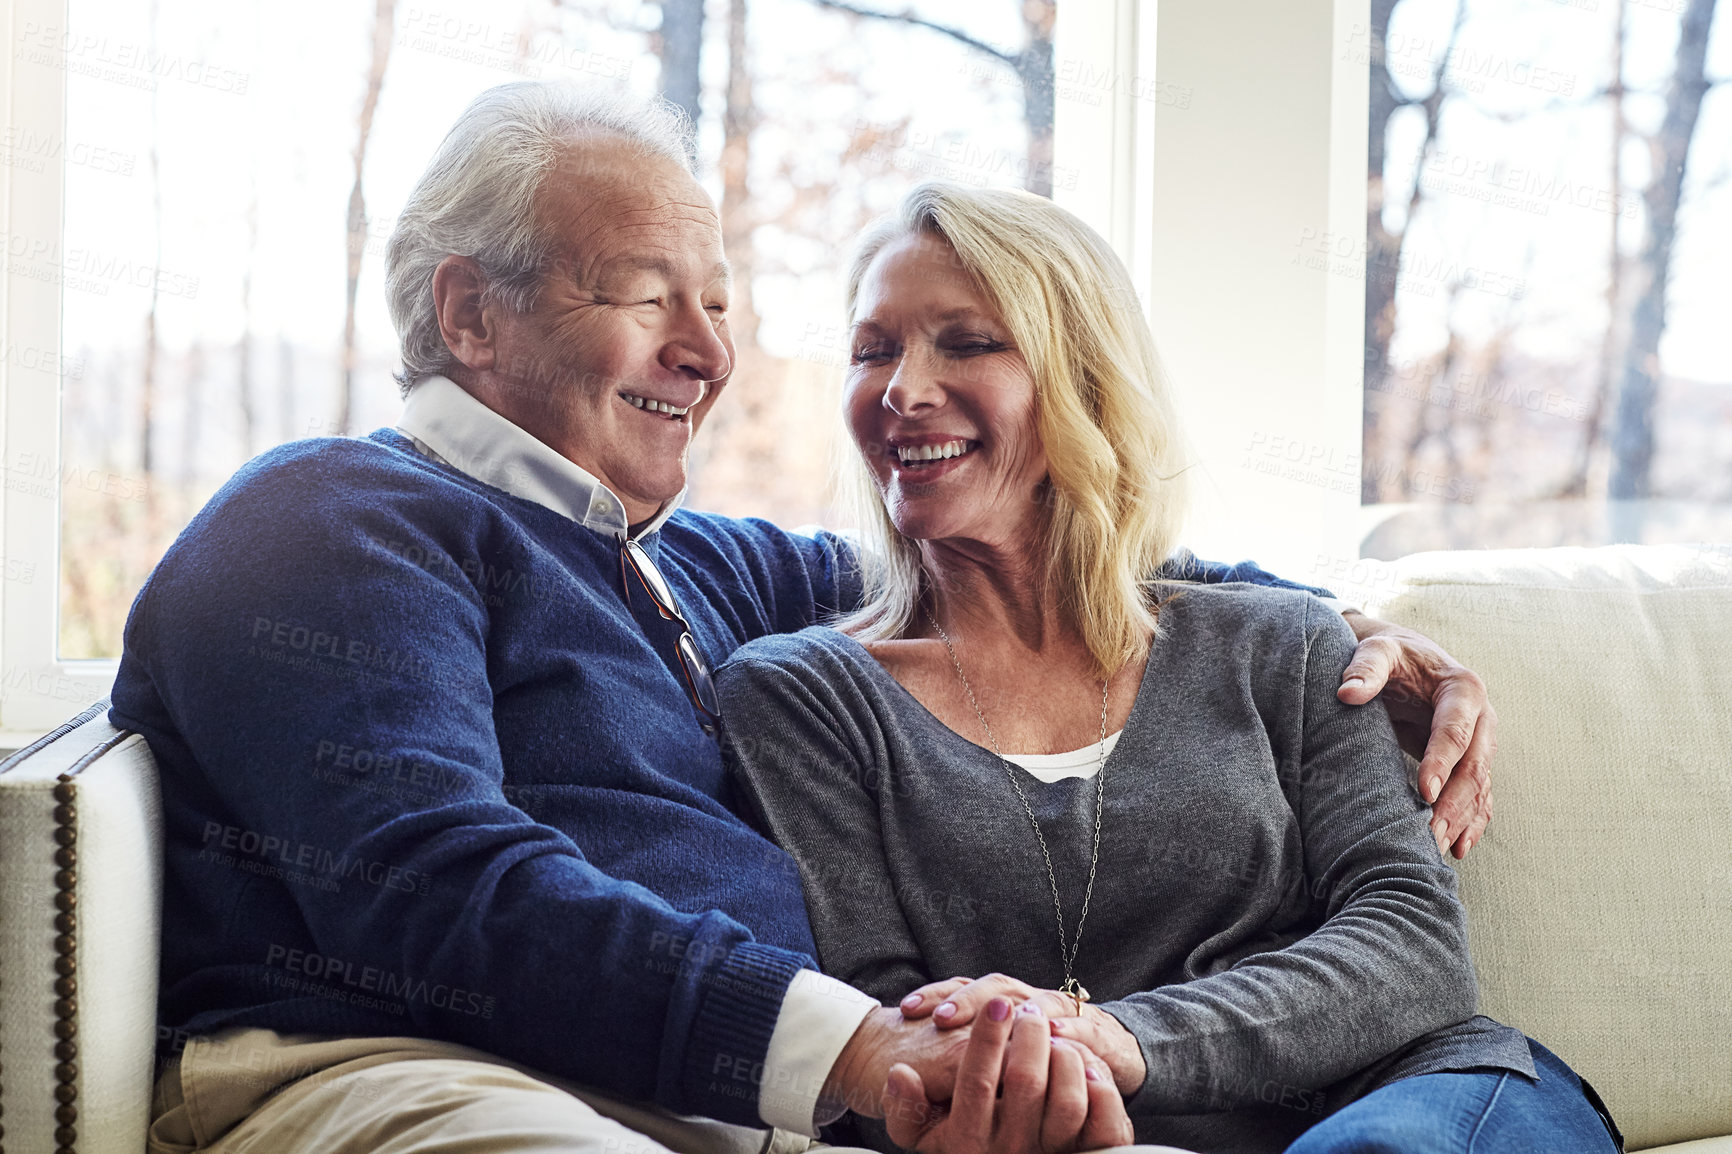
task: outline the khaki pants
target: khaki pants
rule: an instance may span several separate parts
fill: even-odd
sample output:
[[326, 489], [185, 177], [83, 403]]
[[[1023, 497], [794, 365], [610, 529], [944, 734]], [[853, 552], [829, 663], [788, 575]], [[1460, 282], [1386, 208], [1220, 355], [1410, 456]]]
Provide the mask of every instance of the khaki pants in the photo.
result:
[[[267, 1029], [242, 1029], [190, 1040], [180, 1057], [165, 1068], [157, 1084], [148, 1144], [148, 1154], [391, 1154], [436, 1150], [440, 1154], [515, 1154], [591, 1152], [613, 1154], [797, 1154], [820, 1148], [828, 1154], [872, 1154], [828, 1146], [786, 1131], [748, 1128], [673, 1114], [652, 1105], [616, 1099], [461, 1045], [413, 1037], [337, 1038], [280, 1035]], [[1171, 1148], [1125, 1147], [1148, 1154]]]
[[414, 1037], [331, 1038], [281, 1035], [267, 1029], [245, 1029], [192, 1039], [158, 1079], [148, 1145], [149, 1154], [391, 1154], [436, 1149], [442, 1154], [512, 1154], [590, 1152], [617, 1154], [801, 1154], [819, 1143], [785, 1131], [748, 1128], [673, 1114], [650, 1105], [616, 1099], [461, 1045]]

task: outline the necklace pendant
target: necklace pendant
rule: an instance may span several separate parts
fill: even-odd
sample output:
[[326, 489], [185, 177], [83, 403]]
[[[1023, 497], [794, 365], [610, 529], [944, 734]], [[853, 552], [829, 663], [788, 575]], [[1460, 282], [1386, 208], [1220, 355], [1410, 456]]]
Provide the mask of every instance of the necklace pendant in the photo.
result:
[[1078, 1004], [1079, 1012], [1081, 1004], [1089, 1002], [1090, 998], [1089, 992], [1073, 976], [1065, 980], [1060, 992], [1072, 997]]

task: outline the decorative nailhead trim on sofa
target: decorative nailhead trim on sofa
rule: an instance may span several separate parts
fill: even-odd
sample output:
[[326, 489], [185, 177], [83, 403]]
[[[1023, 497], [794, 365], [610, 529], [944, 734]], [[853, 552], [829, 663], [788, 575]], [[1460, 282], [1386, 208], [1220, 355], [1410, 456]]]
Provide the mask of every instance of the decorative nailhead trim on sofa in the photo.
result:
[[55, 1015], [56, 1097], [56, 1154], [74, 1154], [77, 1134], [77, 1099], [76, 908], [76, 790], [71, 772], [61, 774], [53, 790], [56, 850], [55, 907], [56, 996]]
[[[99, 744], [58, 777], [53, 790], [56, 852], [55, 897], [55, 988], [56, 1081], [56, 1154], [76, 1154], [77, 1091], [76, 910], [76, 775], [131, 735], [122, 732]], [[48, 745], [106, 712], [110, 704], [106, 697], [0, 763], [2, 774]], [[5, 1133], [0, 1125], [0, 1140]]]

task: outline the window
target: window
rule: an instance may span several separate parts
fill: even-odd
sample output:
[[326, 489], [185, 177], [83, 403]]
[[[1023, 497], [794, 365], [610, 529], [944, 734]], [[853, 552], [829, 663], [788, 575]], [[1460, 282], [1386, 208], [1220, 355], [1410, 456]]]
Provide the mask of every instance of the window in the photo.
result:
[[5, 588], [0, 744], [15, 745], [107, 691], [132, 597], [173, 537], [242, 461], [286, 439], [367, 432], [397, 418], [396, 343], [381, 297], [381, 260], [396, 209], [457, 112], [482, 88], [518, 78], [562, 78], [665, 94], [697, 114], [699, 168], [723, 211], [730, 255], [747, 273], [734, 322], [742, 353], [729, 404], [716, 413], [694, 453], [693, 504], [796, 523], [838, 520], [825, 495], [842, 357], [840, 273], [855, 233], [923, 176], [1048, 190], [1055, 181], [1051, 131], [1053, 7], [1005, 0], [957, 15], [944, 5], [849, 5], [813, 0], [586, 0], [400, 5], [382, 27], [372, 5], [327, 1], [293, 13], [256, 2], [22, 0], [14, 4], [4, 185], [7, 212]]
[[1365, 503], [1392, 506], [1361, 546], [1369, 557], [1393, 557], [1421, 549], [1732, 539], [1732, 346], [1724, 337], [1732, 306], [1732, 5], [1714, 0], [1583, 0], [1513, 3], [1503, 0], [1377, 0], [1367, 32], [1356, 43], [1371, 72], [1363, 486]]
[[309, 436], [356, 435], [396, 420], [396, 344], [381, 290], [383, 248], [399, 204], [457, 112], [482, 88], [521, 77], [559, 77], [674, 95], [697, 113], [700, 165], [724, 213], [730, 256], [747, 285], [732, 319], [742, 368], [694, 453], [694, 504], [797, 523], [836, 520], [823, 495], [843, 342], [839, 276], [853, 235], [921, 177], [1045, 188], [1052, 184], [1050, 116], [1025, 102], [1015, 57], [1052, 34], [1039, 5], [982, 5], [962, 22], [903, 13], [876, 19], [806, 0], [736, 0], [709, 14], [689, 3], [399, 5], [381, 35], [371, 5], [334, 4], [287, 19], [272, 5], [191, 0], [71, 0], [64, 31], [44, 26], [25, 39], [30, 52], [64, 61], [66, 96], [63, 396], [59, 653], [65, 659], [115, 658], [131, 598], [175, 534], [243, 461], [276, 443]]
[[[456, 113], [481, 89], [517, 77], [561, 77], [667, 95], [697, 113], [699, 161], [745, 285], [734, 320], [743, 346], [735, 385], [693, 452], [693, 504], [793, 522], [840, 522], [825, 493], [842, 359], [840, 272], [859, 228], [923, 176], [1046, 190], [1104, 232], [1131, 266], [1187, 421], [1199, 483], [1188, 543], [1206, 557], [1253, 557], [1281, 573], [1354, 593], [1353, 564], [1422, 547], [1732, 537], [1732, 369], [1714, 324], [1730, 310], [1732, 17], [1700, 0], [1338, 0], [1322, 7], [1277, 0], [1102, 0], [1098, 3], [875, 4], [867, 0], [582, 0], [400, 5], [382, 28], [372, 5], [325, 0], [286, 14], [254, 0], [14, 0], [5, 158], [4, 443], [4, 582], [0, 590], [0, 744], [46, 729], [109, 686], [130, 600], [175, 533], [242, 461], [286, 439], [364, 432], [396, 420], [395, 340], [382, 303], [380, 264], [395, 211]], [[1655, 343], [1654, 453], [1644, 498], [1610, 503], [1616, 404], [1603, 384], [1633, 358], [1608, 302], [1639, 300], [1654, 169], [1641, 138], [1668, 124], [1668, 86], [1697, 26], [1703, 82], [1670, 248], [1666, 320]]]
[[[1351, 289], [1286, 267], [1302, 230], [1342, 229], [1363, 216], [1363, 132], [1337, 111], [1364, 106], [1327, 54], [1336, 15], [1258, 0], [1273, 42], [1247, 86], [1236, 62], [1244, 24], [1201, 0], [1167, 0], [1157, 39], [1152, 0], [1060, 6], [1036, 4], [916, 5], [912, 19], [849, 15], [834, 0], [682, 0], [402, 6], [381, 39], [365, 6], [332, 2], [285, 17], [267, 6], [190, 0], [16, 0], [9, 132], [50, 154], [39, 171], [0, 169], [9, 205], [7, 348], [37, 347], [32, 371], [8, 365], [6, 403], [6, 558], [34, 575], [4, 585], [5, 731], [40, 731], [107, 689], [132, 593], [190, 513], [246, 457], [286, 438], [368, 429], [395, 419], [394, 344], [379, 298], [380, 251], [393, 211], [453, 116], [477, 90], [517, 76], [567, 76], [649, 92], [681, 75], [669, 94], [699, 106], [699, 153], [717, 199], [728, 201], [717, 160], [750, 124], [745, 188], [727, 238], [737, 262], [746, 236], [763, 366], [734, 389], [732, 429], [712, 421], [693, 474], [697, 503], [791, 519], [835, 519], [819, 495], [830, 444], [840, 346], [838, 272], [854, 232], [919, 176], [1042, 186], [1109, 235], [1144, 286], [1209, 478], [1193, 542], [1209, 555], [1250, 554], [1302, 576], [1342, 496], [1248, 468], [1246, 448], [1276, 435], [1345, 443], [1358, 406], [1357, 349], [1341, 354], [1341, 320], [1360, 311]], [[1269, 165], [1245, 160], [1298, 139], [1305, 162], [1268, 186]], [[1217, 242], [1253, 217], [1270, 227], [1237, 247]], [[1240, 335], [1247, 309], [1261, 317], [1262, 344]], [[346, 323], [350, 251], [356, 254], [353, 328]], [[1057, 124], [1050, 161], [1039, 137], [1043, 124]]]
[[[1127, 87], [1156, 97], [1135, 105], [1138, 121], [1106, 154], [1133, 157], [1128, 171], [1094, 171], [1128, 209], [1131, 237], [1110, 231], [1146, 287], [1145, 301], [1193, 440], [1199, 496], [1187, 539], [1203, 556], [1256, 558], [1277, 571], [1355, 596], [1376, 595], [1388, 569], [1359, 562], [1431, 548], [1732, 540], [1732, 365], [1721, 331], [1732, 310], [1732, 16], [1709, 0], [1464, 0], [1458, 29], [1455, 0], [1339, 0], [1325, 7], [1257, 0], [1225, 10], [1207, 0], [1164, 0], [1135, 7], [1140, 51]], [[1627, 316], [1639, 295], [1653, 169], [1640, 134], [1661, 130], [1682, 44], [1701, 59], [1700, 103], [1672, 235], [1667, 309], [1653, 357], [1635, 355], [1607, 325], [1613, 222], [1617, 227], [1620, 308]], [[1612, 393], [1592, 423], [1596, 384], [1631, 362], [1658, 369], [1651, 411], [1657, 436], [1646, 497], [1610, 499], [1617, 394]], [[1612, 30], [1621, 21], [1624, 134], [1615, 192], [1610, 177]], [[1427, 142], [1424, 102], [1443, 76], [1436, 137]], [[1376, 230], [1404, 231], [1411, 261], [1400, 265]], [[1366, 313], [1389, 290], [1387, 347]], [[1369, 99], [1380, 68], [1390, 72], [1388, 109]], [[1587, 446], [1586, 481], [1569, 485]]]

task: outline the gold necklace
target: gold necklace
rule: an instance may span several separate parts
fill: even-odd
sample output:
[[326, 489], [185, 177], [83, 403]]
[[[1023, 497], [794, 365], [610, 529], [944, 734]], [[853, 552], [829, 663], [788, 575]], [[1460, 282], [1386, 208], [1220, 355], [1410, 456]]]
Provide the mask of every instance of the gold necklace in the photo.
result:
[[950, 638], [929, 609], [925, 609], [926, 617], [945, 644], [950, 660], [994, 752], [1006, 769], [1007, 777], [1022, 804], [1043, 855], [1052, 893], [1064, 979], [1061, 991], [1075, 999], [1080, 1017], [1082, 1004], [1090, 1000], [1090, 995], [1073, 974], [1074, 962], [1078, 952], [1095, 880], [1100, 842], [1104, 794], [1104, 769], [1109, 680], [1103, 681], [1103, 688], [1099, 746], [1100, 758], [1096, 768], [1097, 791], [1092, 853], [1085, 894], [1074, 937], [1067, 948], [1062, 907], [1053, 862], [1038, 821], [1025, 792], [1016, 778], [1013, 765], [1004, 755], [987, 722], [963, 670]]

